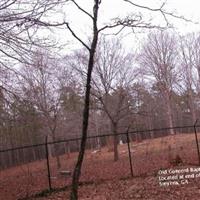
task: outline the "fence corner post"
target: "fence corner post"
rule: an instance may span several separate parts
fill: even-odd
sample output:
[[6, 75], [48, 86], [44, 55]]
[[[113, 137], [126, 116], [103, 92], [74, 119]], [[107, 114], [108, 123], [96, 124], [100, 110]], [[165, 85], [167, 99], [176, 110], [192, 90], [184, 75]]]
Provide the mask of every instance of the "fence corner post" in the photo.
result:
[[45, 145], [46, 155], [47, 167], [48, 177], [49, 191], [51, 191], [52, 190], [51, 181], [50, 169], [49, 160], [48, 145], [48, 134], [45, 138]]

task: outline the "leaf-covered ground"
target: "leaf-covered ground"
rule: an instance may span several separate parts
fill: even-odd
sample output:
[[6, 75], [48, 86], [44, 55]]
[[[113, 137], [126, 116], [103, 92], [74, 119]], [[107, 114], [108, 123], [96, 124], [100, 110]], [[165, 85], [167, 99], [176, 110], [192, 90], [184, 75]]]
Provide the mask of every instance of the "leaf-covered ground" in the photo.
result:
[[[130, 168], [128, 156], [127, 144], [119, 145], [119, 150], [120, 160], [117, 162], [113, 162], [113, 152], [109, 152], [107, 147], [102, 148], [100, 152], [95, 152], [92, 150], [87, 150], [84, 161], [81, 179], [81, 182], [88, 183], [80, 187], [80, 195], [81, 199], [99, 200], [110, 199], [116, 200], [120, 199], [146, 199], [150, 200], [161, 199], [199, 199], [200, 193], [198, 187], [200, 179], [195, 180], [187, 185], [164, 187], [160, 187], [158, 183], [157, 173], [159, 169], [174, 167], [174, 160], [177, 155], [179, 155], [181, 159], [181, 163], [177, 163], [181, 166], [191, 166], [198, 163], [195, 140], [194, 134], [181, 134], [179, 135], [170, 136], [149, 140], [145, 140], [139, 143], [135, 142], [131, 143], [131, 150], [134, 178], [130, 178]], [[16, 200], [22, 198], [28, 199], [31, 195], [38, 193], [48, 188], [47, 170], [46, 161], [43, 160], [0, 171], [0, 200]], [[71, 184], [71, 177], [62, 177], [56, 167], [56, 162], [55, 158], [50, 158], [51, 178], [53, 188], [63, 187]], [[62, 164], [62, 170], [68, 170], [72, 171], [77, 157], [77, 153], [72, 153], [69, 155], [65, 155], [61, 156]], [[69, 191], [67, 190], [64, 192], [54, 193], [45, 199], [68, 199]]]
[[[79, 194], [80, 200], [138, 200], [195, 200], [200, 200], [200, 185], [199, 180], [189, 182], [189, 184], [180, 186], [159, 187], [157, 177], [139, 177], [137, 178], [129, 179], [125, 180], [111, 181], [107, 181], [103, 183], [97, 184], [93, 184], [85, 186], [80, 186]], [[47, 200], [45, 199], [54, 200], [69, 199], [69, 191], [64, 191], [66, 192], [61, 192], [53, 194], [45, 198], [39, 198], [39, 200]]]

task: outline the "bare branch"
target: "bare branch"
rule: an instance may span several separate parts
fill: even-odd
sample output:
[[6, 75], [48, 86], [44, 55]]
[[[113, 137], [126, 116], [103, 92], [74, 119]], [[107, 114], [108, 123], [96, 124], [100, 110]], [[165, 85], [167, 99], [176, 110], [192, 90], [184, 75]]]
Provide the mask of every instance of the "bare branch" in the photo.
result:
[[149, 22], [146, 22], [142, 20], [142, 16], [138, 15], [133, 15], [135, 16], [129, 16], [123, 19], [119, 18], [115, 18], [114, 21], [114, 23], [109, 25], [105, 25], [105, 26], [99, 29], [99, 33], [100, 32], [106, 29], [110, 29], [114, 28], [121, 27], [119, 31], [116, 33], [114, 34], [116, 35], [120, 33], [125, 27], [132, 28], [143, 28], [152, 29], [156, 28], [165, 29], [165, 27], [153, 25]]
[[89, 51], [90, 51], [90, 47], [81, 40], [80, 37], [79, 38], [71, 28], [68, 23], [65, 23], [67, 27], [71, 33], [83, 46]]
[[69, 24], [70, 23], [65, 22], [57, 23], [52, 23], [41, 21], [37, 19], [28, 19], [31, 21], [35, 24], [37, 24], [41, 26], [50, 27], [57, 27], [61, 26], [66, 25], [66, 26], [71, 33], [75, 39], [76, 39], [89, 51], [90, 51], [90, 47], [82, 40], [77, 35], [72, 29]]
[[185, 22], [190, 22], [195, 23], [192, 20], [188, 19], [187, 19], [183, 16], [174, 14], [173, 12], [168, 12], [164, 10], [164, 5], [165, 7], [166, 2], [162, 3], [162, 5], [158, 8], [153, 8], [146, 6], [145, 6], [138, 4], [135, 3], [130, 0], [124, 0], [124, 1], [129, 3], [134, 6], [139, 8], [148, 10], [152, 12], [160, 12], [166, 22], [166, 23], [168, 27], [170, 23], [168, 21], [167, 16], [169, 16], [179, 19], [187, 21]]
[[124, 0], [124, 1], [129, 3], [133, 5], [134, 6], [144, 9], [146, 9], [152, 11], [157, 11], [155, 12], [162, 10], [162, 9], [165, 4], [165, 3], [162, 4], [160, 8], [152, 8], [145, 6], [140, 5], [132, 2], [133, 1], [128, 0]]
[[79, 6], [75, 0], [71, 0], [76, 6], [77, 8], [87, 15], [93, 20], [94, 18], [91, 14]]
[[10, 0], [9, 0], [5, 2], [1, 5], [0, 6], [0, 10], [1, 10], [5, 9], [9, 7], [17, 2], [17, 0], [11, 0], [11, 3]]

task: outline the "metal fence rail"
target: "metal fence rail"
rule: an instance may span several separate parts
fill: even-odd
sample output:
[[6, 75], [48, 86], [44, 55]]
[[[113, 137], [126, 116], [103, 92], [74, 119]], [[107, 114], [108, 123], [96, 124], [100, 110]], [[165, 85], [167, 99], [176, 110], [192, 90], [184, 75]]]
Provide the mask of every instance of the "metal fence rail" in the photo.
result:
[[[142, 134], [148, 132], [166, 131], [169, 130], [173, 129], [174, 130], [179, 129], [194, 128], [194, 125], [189, 125], [191, 126], [182, 126], [168, 127], [157, 129], [151, 129], [141, 130], [133, 131], [129, 131], [129, 134]], [[1, 153], [9, 151], [13, 151], [23, 149], [35, 147], [43, 146], [47, 143], [44, 142], [42, 143], [41, 143], [30, 145], [26, 145], [18, 147], [5, 149], [1, 150], [0, 149], [0, 153]], [[51, 142], [47, 142], [48, 145], [52, 144], [56, 144], [66, 142], [70, 142], [77, 141], [81, 140], [81, 137], [77, 137], [75, 138], [59, 140]], [[108, 134], [96, 135], [88, 136], [87, 139], [101, 138], [111, 136], [112, 136], [115, 134], [110, 133]], [[124, 132], [119, 132], [121, 133], [116, 133], [115, 135], [126, 135], [128, 133]], [[200, 125], [195, 125], [196, 128], [200, 127]], [[160, 137], [162, 137], [161, 135]]]

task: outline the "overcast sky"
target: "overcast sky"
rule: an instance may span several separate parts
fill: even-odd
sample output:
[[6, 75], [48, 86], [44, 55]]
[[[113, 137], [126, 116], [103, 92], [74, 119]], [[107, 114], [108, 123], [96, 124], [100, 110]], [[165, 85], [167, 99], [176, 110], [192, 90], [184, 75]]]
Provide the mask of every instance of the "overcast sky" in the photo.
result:
[[[185, 33], [193, 31], [200, 31], [200, 12], [199, 13], [200, 4], [200, 0], [166, 0], [165, 10], [172, 12], [178, 15], [183, 16], [188, 19], [190, 19], [199, 24], [195, 24], [186, 22], [185, 21], [169, 17], [169, 22], [174, 24], [177, 32]], [[123, 0], [102, 0], [102, 4], [100, 5], [98, 26], [100, 27], [104, 24], [110, 22], [112, 18], [126, 16], [132, 13], [141, 13], [146, 20], [152, 18], [153, 22], [162, 24], [164, 23], [164, 19], [161, 14], [149, 12], [143, 9], [138, 9], [132, 6], [128, 3], [123, 2]], [[89, 18], [79, 11], [77, 9], [74, 5], [68, 5], [65, 10], [65, 18], [70, 24], [73, 29], [86, 43], [88, 38], [91, 34], [91, 22]], [[73, 41], [69, 33], [65, 31], [55, 31], [61, 34], [56, 34], [56, 40], [65, 42], [70, 41], [69, 45], [69, 49], [76, 48], [77, 41]], [[136, 0], [132, 2], [145, 6], [153, 8], [158, 8], [162, 4], [162, 0]], [[129, 47], [139, 39], [145, 35], [140, 34], [130, 34], [123, 39], [124, 44]], [[76, 0], [84, 9], [91, 13], [92, 9], [93, 0]], [[126, 34], [130, 32], [129, 29], [123, 33]], [[63, 13], [59, 15], [63, 18]], [[142, 30], [135, 30], [136, 32]]]

